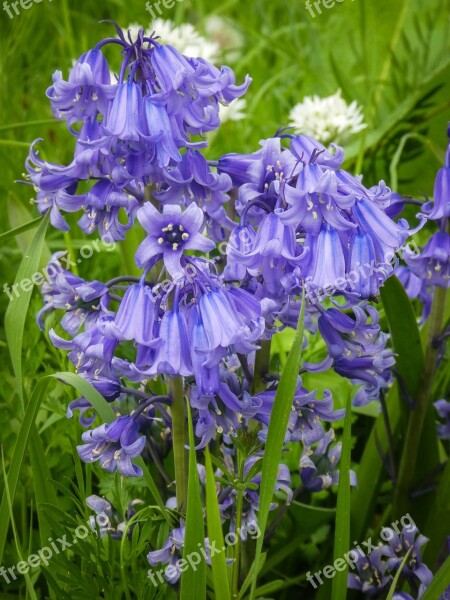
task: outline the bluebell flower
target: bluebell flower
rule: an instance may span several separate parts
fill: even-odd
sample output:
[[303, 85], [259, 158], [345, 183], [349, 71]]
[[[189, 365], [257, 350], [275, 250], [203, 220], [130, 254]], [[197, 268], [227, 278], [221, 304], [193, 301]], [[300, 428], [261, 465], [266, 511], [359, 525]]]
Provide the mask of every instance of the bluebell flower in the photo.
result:
[[[226, 468], [225, 473], [218, 469], [215, 474], [221, 481], [218, 491], [219, 507], [222, 519], [230, 522], [230, 532], [236, 533], [237, 490], [235, 486], [237, 478], [236, 456], [223, 451], [223, 461]], [[254, 530], [258, 522], [257, 511], [259, 510], [260, 500], [261, 472], [257, 468], [255, 475], [246, 482], [246, 487], [243, 491], [243, 502], [241, 518], [242, 531], [236, 535], [242, 535], [244, 540], [247, 539], [247, 526]], [[283, 464], [279, 464], [273, 493], [282, 492], [283, 498], [281, 502], [285, 501], [288, 505], [292, 502], [293, 493], [291, 487], [291, 478], [289, 468]], [[258, 453], [249, 457], [245, 461], [243, 470], [245, 478], [251, 470], [256, 468], [257, 463], [261, 467], [262, 455]], [[270, 504], [270, 510], [275, 510], [280, 503], [278, 499]]]
[[338, 232], [326, 225], [320, 232], [318, 236], [307, 234], [305, 241], [305, 245], [309, 250], [302, 273], [305, 280], [310, 287], [324, 289], [335, 286], [337, 282], [345, 280], [346, 272], [346, 258], [344, 252], [343, 245]]
[[353, 573], [348, 573], [348, 588], [361, 591], [369, 598], [377, 597], [382, 593], [388, 589], [392, 582], [392, 577], [388, 569], [387, 563], [383, 559], [381, 547], [376, 547], [368, 556], [360, 554], [358, 551], [354, 550], [354, 558], [356, 558], [356, 564], [357, 574]]
[[432, 285], [446, 288], [450, 286], [450, 236], [447, 232], [437, 231], [430, 239], [420, 254], [415, 254], [407, 249], [405, 250], [404, 255], [405, 261], [413, 273], [421, 279]]
[[162, 317], [158, 333], [159, 343], [156, 349], [154, 361], [150, 368], [144, 371], [145, 374], [154, 376], [158, 374], [163, 373], [175, 376], [187, 376], [192, 374], [191, 350], [186, 319], [183, 313], [176, 306], [173, 310], [167, 311]]
[[[112, 402], [121, 396], [122, 390], [121, 384], [118, 376], [114, 377], [110, 372], [107, 377], [98, 373], [94, 377], [90, 377], [82, 372], [78, 374], [91, 384], [103, 397], [108, 402]], [[88, 399], [84, 397], [79, 397], [69, 403], [66, 413], [67, 418], [71, 418], [75, 410], [79, 410], [79, 422], [84, 427], [90, 427], [95, 420], [97, 414]]]
[[75, 122], [94, 116], [98, 113], [105, 114], [109, 100], [114, 96], [115, 86], [111, 85], [110, 69], [106, 60], [101, 51], [95, 48], [83, 54], [74, 64], [69, 74], [68, 82], [64, 81], [60, 71], [56, 71], [53, 76], [53, 85], [47, 89], [47, 96], [50, 100], [53, 112], [57, 119], [65, 119], [70, 127]]
[[[450, 142], [447, 147], [444, 166], [439, 170], [435, 180], [433, 198], [433, 202], [429, 202], [423, 205], [422, 212], [428, 219], [435, 220], [445, 219], [450, 217]], [[450, 138], [450, 127], [449, 125], [448, 134]]]
[[432, 288], [428, 285], [427, 281], [415, 275], [409, 267], [404, 265], [398, 265], [395, 269], [395, 274], [404, 287], [408, 297], [412, 300], [418, 299], [423, 304], [421, 321], [425, 322], [431, 311], [432, 297], [430, 292]]
[[142, 120], [142, 93], [140, 85], [130, 79], [118, 85], [114, 99], [104, 121], [104, 126], [105, 130], [109, 135], [116, 136], [122, 140], [136, 141], [140, 139], [138, 131]]
[[437, 428], [438, 436], [442, 439], [446, 440], [450, 439], [450, 402], [443, 399], [441, 399], [433, 403], [439, 417], [444, 420], [444, 423], [438, 424]]
[[247, 353], [256, 348], [254, 344], [260, 339], [264, 329], [264, 321], [261, 315], [261, 308], [259, 302], [250, 294], [244, 290], [213, 288], [204, 292], [201, 296], [199, 302], [199, 308], [210, 350], [232, 346], [239, 352]]
[[111, 423], [102, 425], [93, 430], [88, 431], [82, 434], [83, 445], [77, 446], [78, 454], [83, 461], [88, 463], [98, 461], [101, 467], [111, 472], [119, 471], [124, 476], [133, 477], [142, 475], [142, 469], [131, 462], [140, 455], [146, 443], [146, 437], [139, 435], [139, 430], [133, 417], [127, 416], [121, 416]]
[[168, 538], [161, 549], [149, 552], [147, 556], [147, 559], [151, 566], [155, 566], [161, 563], [162, 564], [173, 567], [173, 569], [168, 569], [165, 578], [169, 584], [174, 585], [179, 579], [181, 575], [181, 571], [175, 568], [177, 561], [181, 559], [183, 555], [183, 550], [185, 534], [185, 526], [180, 527], [172, 530], [169, 534]]
[[172, 166], [162, 171], [163, 182], [155, 192], [154, 197], [163, 204], [182, 204], [186, 206], [194, 202], [204, 210], [206, 217], [206, 223], [208, 230], [214, 239], [218, 241], [223, 240], [225, 230], [233, 227], [234, 223], [227, 215], [224, 205], [229, 199], [227, 192], [231, 189], [231, 180], [227, 174], [218, 174], [213, 171], [204, 157], [198, 150], [188, 149], [177, 166]]
[[[107, 535], [114, 539], [122, 540], [127, 523], [136, 513], [135, 507], [144, 504], [142, 500], [136, 499], [129, 502], [123, 519], [113, 507], [109, 501], [96, 495], [91, 495], [86, 498], [86, 503], [88, 507], [94, 511], [95, 515], [89, 518], [90, 525], [93, 530], [99, 529], [100, 537]], [[127, 537], [131, 537], [135, 525], [133, 524], [127, 528]]]
[[421, 548], [428, 540], [425, 536], [421, 535], [416, 527], [410, 526], [403, 528], [399, 534], [390, 528], [383, 529], [385, 533], [389, 532], [389, 536], [386, 535], [382, 538], [389, 537], [389, 542], [382, 547], [381, 552], [387, 563], [387, 567], [390, 572], [395, 574], [398, 570], [407, 552], [412, 548], [407, 560], [401, 572], [401, 579], [406, 579], [410, 585], [420, 596], [424, 591], [431, 581], [433, 576], [430, 570], [423, 562], [421, 552]]
[[[331, 391], [325, 390], [323, 400], [318, 400], [315, 396], [315, 391], [309, 392], [302, 386], [301, 378], [299, 378], [293, 400], [285, 438], [285, 442], [292, 441], [300, 441], [309, 446], [321, 439], [325, 434], [322, 422], [334, 422], [342, 419], [345, 413], [344, 409], [334, 411]], [[258, 393], [254, 398], [260, 404], [254, 419], [262, 422], [265, 427], [259, 434], [261, 439], [265, 442], [268, 427], [276, 393], [275, 389]]]
[[380, 329], [378, 324], [379, 318], [378, 310], [369, 305], [365, 307], [353, 306], [354, 318], [335, 308], [321, 311], [321, 315], [318, 320], [319, 330], [328, 348], [330, 362], [325, 362], [322, 367], [327, 368], [332, 364], [335, 371], [342, 376], [347, 378], [355, 384], [363, 384], [356, 394], [353, 401], [356, 406], [365, 404], [373, 399], [377, 399], [381, 390], [387, 388], [391, 379], [391, 368], [395, 363], [394, 355], [391, 350], [386, 347], [387, 337]]
[[118, 333], [119, 339], [133, 340], [139, 344], [148, 345], [155, 345], [155, 325], [157, 318], [157, 311], [153, 297], [151, 288], [142, 281], [138, 284], [129, 286], [121, 302], [114, 321], [115, 327]]
[[[271, 299], [279, 300], [291, 293], [299, 293], [304, 281], [313, 290], [325, 290], [328, 295], [343, 294], [351, 298], [368, 298], [375, 294], [392, 270], [390, 262], [411, 232], [405, 220], [395, 223], [386, 212], [392, 205], [394, 195], [383, 181], [368, 190], [359, 179], [340, 169], [343, 159], [342, 149], [334, 146], [334, 153], [310, 137], [301, 136], [284, 136], [291, 143], [288, 149], [282, 147], [280, 138], [265, 139], [256, 153], [244, 155], [232, 154], [220, 158], [218, 164], [219, 171], [230, 175], [237, 189], [236, 210], [240, 217], [240, 224], [231, 234], [225, 276], [243, 281], [256, 277]], [[361, 278], [359, 271], [363, 267], [370, 271]], [[357, 284], [353, 279], [356, 269], [358, 273]], [[241, 239], [242, 233], [249, 233], [246, 240]]]
[[141, 268], [146, 267], [153, 258], [162, 256], [166, 268], [172, 278], [176, 280], [185, 278], [185, 272], [181, 264], [181, 260], [185, 250], [197, 250], [208, 252], [215, 248], [215, 243], [204, 236], [200, 233], [204, 222], [204, 213], [196, 204], [190, 204], [183, 213], [179, 205], [164, 205], [162, 214], [150, 203], [146, 203], [137, 213], [138, 218], [148, 235], [138, 248], [135, 258], [137, 265]]
[[53, 255], [45, 269], [47, 279], [42, 286], [41, 291], [44, 298], [44, 305], [37, 315], [39, 327], [44, 328], [43, 315], [49, 311], [63, 308], [66, 312], [61, 321], [61, 325], [65, 331], [71, 335], [75, 335], [83, 324], [87, 330], [94, 325], [99, 317], [106, 314], [110, 301], [108, 288], [103, 284], [97, 281], [86, 281], [64, 269], [59, 259], [64, 256], [65, 252], [60, 252]]
[[157, 163], [161, 167], [167, 167], [171, 161], [178, 163], [183, 160], [177, 145], [177, 140], [166, 108], [158, 99], [151, 96], [145, 96], [143, 102], [143, 115], [142, 119], [144, 126], [144, 130], [140, 132], [140, 137], [149, 142], [154, 144]]
[[[330, 429], [318, 442], [316, 447], [313, 449], [309, 446], [304, 446], [299, 466], [300, 470], [300, 476], [303, 486], [309, 491], [314, 492], [329, 488], [333, 485], [337, 485], [339, 481], [339, 471], [337, 468], [341, 455], [343, 443], [339, 442], [329, 448], [335, 438], [334, 430]], [[351, 469], [350, 474], [350, 485], [357, 486], [356, 474]]]

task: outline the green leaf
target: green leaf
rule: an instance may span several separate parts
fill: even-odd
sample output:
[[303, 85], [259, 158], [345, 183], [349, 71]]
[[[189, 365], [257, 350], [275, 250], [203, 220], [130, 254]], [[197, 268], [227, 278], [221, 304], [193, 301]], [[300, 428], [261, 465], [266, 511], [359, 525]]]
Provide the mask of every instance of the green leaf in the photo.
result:
[[[396, 359], [396, 367], [400, 377], [412, 398], [417, 394], [424, 362], [423, 352], [415, 314], [410, 300], [398, 279], [392, 275], [381, 289], [381, 295], [392, 338]], [[380, 414], [372, 428], [371, 433], [365, 446], [358, 470], [358, 487], [352, 491], [352, 499], [351, 522], [353, 539], [363, 539], [377, 499], [385, 471], [380, 452], [388, 454], [388, 440], [383, 415]], [[385, 399], [388, 418], [394, 440], [398, 440], [399, 434], [402, 427], [403, 404], [397, 384], [391, 388]]]
[[[335, 526], [334, 561], [344, 556], [350, 546], [350, 474], [351, 452], [351, 400], [352, 396], [349, 394], [347, 403], [342, 444], [342, 452], [340, 462], [338, 491], [337, 504], [337, 510]], [[337, 570], [332, 583], [332, 600], [345, 600], [347, 596], [347, 577], [348, 565], [347, 562], [343, 571]]]
[[[254, 560], [256, 573], [259, 573], [259, 562], [272, 499], [284, 443], [284, 439], [297, 383], [298, 375], [301, 363], [304, 326], [305, 298], [303, 294], [301, 309], [295, 338], [279, 383], [275, 398], [270, 420], [262, 465], [262, 481], [260, 495], [259, 516], [258, 523], [261, 533], [257, 541]], [[250, 596], [251, 600], [255, 599], [257, 576], [252, 580], [252, 586]]]
[[181, 575], [181, 579], [180, 600], [206, 600], [206, 566], [204, 558], [201, 554], [200, 549], [204, 547], [204, 522], [196, 455], [195, 444], [192, 421], [190, 406], [187, 401], [188, 424], [189, 430], [189, 472], [187, 506], [185, 534], [185, 540], [183, 548], [183, 559], [187, 560], [189, 556], [200, 555], [200, 561], [195, 568], [190, 565]]
[[421, 600], [436, 600], [445, 591], [449, 584], [450, 578], [450, 557], [449, 555], [438, 571], [435, 575], [429, 586], [421, 598]]
[[[34, 286], [28, 291], [21, 290], [19, 296], [11, 300], [5, 315], [5, 328], [7, 341], [16, 381], [17, 392], [23, 404], [22, 363], [22, 348], [25, 322], [33, 288]], [[37, 271], [44, 243], [49, 217], [49, 212], [42, 220], [21, 263], [16, 276], [15, 283], [20, 284], [23, 280], [28, 279]]]
[[[209, 450], [206, 446], [205, 453], [206, 485], [206, 510], [208, 537], [211, 545], [215, 544], [218, 549], [225, 548], [220, 514], [214, 474]], [[231, 600], [225, 551], [221, 551], [220, 553], [212, 555], [211, 559], [215, 598], [218, 600]]]
[[[29, 440], [30, 434], [33, 426], [41, 403], [44, 397], [50, 378], [45, 376], [36, 385], [30, 397], [19, 432], [7, 476], [7, 481], [11, 500], [11, 504], [14, 499], [17, 487], [20, 472]], [[8, 510], [8, 500], [5, 489], [3, 493], [0, 508], [0, 565], [2, 560], [4, 549], [10, 521]]]
[[428, 518], [423, 532], [429, 539], [424, 552], [424, 560], [431, 568], [436, 562], [447, 535], [447, 529], [441, 525], [450, 522], [450, 460], [449, 460], [444, 471], [436, 492], [434, 503], [429, 507]]
[[416, 317], [411, 302], [397, 276], [391, 276], [381, 288], [381, 295], [396, 355], [396, 368], [412, 398], [416, 394], [424, 364], [424, 357]]
[[42, 546], [46, 544], [49, 536], [51, 535], [51, 528], [48, 523], [43, 507], [44, 503], [53, 507], [57, 505], [57, 497], [53, 486], [51, 482], [52, 478], [47, 462], [41, 437], [38, 434], [35, 424], [33, 424], [30, 437], [30, 452], [29, 452], [31, 467], [33, 474], [33, 484], [38, 516], [40, 537]]
[[35, 219], [1, 234], [0, 235], [0, 242], [3, 242], [20, 234], [36, 227], [43, 219], [41, 216]]
[[410, 548], [403, 559], [397, 571], [393, 580], [388, 594], [386, 598], [386, 600], [392, 600], [394, 596], [395, 590], [396, 592], [396, 587], [402, 571], [404, 567], [413, 548], [414, 547], [410, 547]]
[[254, 580], [257, 579], [257, 575], [261, 572], [265, 564], [267, 556], [267, 553], [261, 553], [258, 567], [258, 571], [256, 571], [256, 564], [254, 560], [245, 579], [242, 585], [238, 595], [238, 599], [241, 600], [244, 596], [246, 592]]
[[[19, 558], [19, 562], [23, 561], [22, 553], [20, 545], [19, 537], [17, 531], [15, 523], [14, 516], [10, 491], [7, 478], [5, 478], [5, 491], [8, 508], [8, 515], [10, 520], [11, 520], [14, 538], [17, 554]], [[29, 594], [32, 600], [38, 600], [37, 596], [30, 578], [30, 575], [26, 572], [24, 575], [25, 580], [28, 594]], [[3, 472], [5, 469], [5, 465], [4, 461], [3, 448], [2, 451], [2, 464]]]

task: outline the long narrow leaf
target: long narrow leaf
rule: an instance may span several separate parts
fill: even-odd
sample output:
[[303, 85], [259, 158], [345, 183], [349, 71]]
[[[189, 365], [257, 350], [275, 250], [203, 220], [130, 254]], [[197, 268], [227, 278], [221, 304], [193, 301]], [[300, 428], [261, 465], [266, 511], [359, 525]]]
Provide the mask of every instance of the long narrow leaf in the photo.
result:
[[[32, 287], [27, 291], [22, 290], [18, 297], [11, 300], [5, 315], [5, 331], [14, 372], [16, 379], [16, 383], [17, 391], [23, 403], [22, 370], [22, 348], [25, 322], [33, 288]], [[17, 273], [14, 283], [19, 285], [26, 279], [30, 279], [33, 274], [37, 271], [44, 243], [49, 217], [49, 213], [43, 218], [23, 259]]]
[[209, 543], [216, 546], [221, 552], [217, 554], [213, 553], [211, 557], [214, 588], [214, 592], [216, 600], [231, 600], [226, 560], [223, 532], [215, 482], [215, 478], [208, 446], [205, 451], [206, 487], [206, 512]]
[[450, 557], [449, 555], [438, 571], [435, 575], [429, 586], [421, 598], [421, 600], [435, 600], [439, 598], [442, 593], [446, 590], [449, 585], [450, 577]]
[[[11, 502], [13, 502], [17, 487], [20, 472], [29, 440], [30, 433], [34, 424], [41, 403], [44, 397], [50, 378], [45, 376], [36, 385], [30, 397], [15, 445], [11, 462], [7, 477]], [[0, 507], [0, 563], [1, 563], [10, 522], [8, 510], [8, 499], [4, 490]]]
[[0, 235], [0, 242], [3, 242], [22, 233], [34, 228], [43, 220], [42, 216], [35, 219], [24, 224], [14, 228], [1, 234]]
[[[381, 295], [396, 355], [396, 369], [411, 398], [416, 395], [424, 362], [422, 347], [415, 314], [410, 300], [398, 279], [392, 275], [381, 289]], [[358, 488], [352, 492], [352, 504], [351, 519], [353, 539], [364, 539], [364, 535], [376, 502], [385, 471], [379, 448], [384, 454], [388, 454], [388, 440], [383, 415], [379, 415], [373, 427], [365, 447], [358, 471]], [[386, 398], [386, 404], [388, 417], [394, 440], [398, 438], [401, 426], [403, 411], [398, 385], [391, 388]]]
[[[204, 522], [203, 511], [200, 494], [200, 488], [191, 413], [189, 403], [187, 403], [189, 434], [189, 473], [187, 507], [184, 548], [183, 546], [183, 559], [188, 561], [189, 556], [197, 559], [190, 562], [188, 568], [182, 572], [181, 579], [180, 600], [206, 600], [206, 565], [200, 549], [204, 547]], [[198, 564], [192, 566], [200, 556]]]
[[396, 589], [396, 587], [402, 571], [406, 563], [413, 548], [414, 547], [410, 547], [410, 548], [403, 559], [397, 571], [393, 580], [387, 597], [386, 596], [386, 600], [392, 600], [394, 596]]
[[[349, 395], [347, 403], [342, 444], [342, 452], [340, 462], [339, 477], [335, 531], [334, 554], [334, 561], [343, 557], [350, 547], [350, 474], [351, 452], [351, 395]], [[345, 600], [347, 596], [347, 578], [348, 564], [346, 563], [344, 571], [337, 570], [333, 579], [332, 590], [332, 600]]]
[[[272, 500], [284, 442], [285, 436], [301, 363], [301, 355], [304, 327], [305, 300], [303, 295], [300, 314], [295, 338], [279, 383], [270, 420], [262, 465], [262, 482], [260, 495], [259, 516], [258, 522], [261, 533], [257, 541], [254, 560], [255, 566], [255, 573], [259, 573], [259, 562], [263, 544], [265, 530], [267, 525], [269, 511]], [[257, 579], [256, 575], [252, 582], [250, 599], [255, 600]]]

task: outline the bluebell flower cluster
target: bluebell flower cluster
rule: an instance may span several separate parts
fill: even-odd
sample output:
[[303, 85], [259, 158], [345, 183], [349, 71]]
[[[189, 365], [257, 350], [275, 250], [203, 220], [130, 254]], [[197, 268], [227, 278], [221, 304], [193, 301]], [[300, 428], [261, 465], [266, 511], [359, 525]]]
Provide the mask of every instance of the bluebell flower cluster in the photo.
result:
[[[140, 228], [141, 242], [134, 250], [139, 275], [119, 274], [108, 282], [87, 281], [63, 268], [60, 253], [53, 256], [47, 270], [52, 274], [43, 288], [44, 305], [38, 317], [41, 328], [49, 311], [65, 311], [60, 324], [48, 332], [53, 345], [66, 351], [76, 371], [110, 403], [116, 415], [112, 423], [96, 423], [97, 415], [85, 397], [78, 398], [68, 405], [68, 417], [78, 411], [84, 429], [78, 451], [82, 460], [127, 477], [141, 477], [140, 460], [152, 461], [166, 475], [158, 459], [169, 455], [173, 432], [171, 385], [175, 377], [182, 379], [183, 399], [190, 402], [197, 450], [213, 444], [223, 456], [224, 469], [216, 472], [220, 514], [232, 533], [239, 523], [257, 523], [261, 482], [260, 466], [277, 391], [277, 376], [267, 372], [256, 386], [257, 353], [280, 329], [296, 326], [303, 292], [306, 299], [306, 330], [322, 339], [327, 355], [323, 363], [303, 365], [312, 373], [331, 368], [359, 387], [353, 402], [358, 406], [377, 398], [390, 384], [394, 356], [379, 325], [379, 312], [369, 304], [393, 269], [392, 259], [412, 232], [404, 219], [395, 220], [404, 202], [382, 182], [370, 188], [342, 168], [343, 150], [335, 145], [328, 149], [308, 136], [279, 135], [262, 141], [259, 151], [249, 154], [228, 154], [213, 162], [204, 158], [205, 134], [219, 128], [219, 107], [245, 94], [251, 79], [238, 85], [230, 68], [217, 68], [202, 59], [185, 56], [141, 30], [133, 42], [117, 27], [117, 37], [101, 41], [76, 61], [66, 82], [57, 71], [47, 92], [55, 117], [65, 121], [74, 141], [73, 160], [66, 166], [43, 161], [34, 142], [26, 162], [27, 182], [34, 186], [38, 211], [49, 216], [52, 226], [67, 232], [76, 212], [80, 229], [87, 235], [96, 232], [107, 241], [124, 241], [130, 227]], [[345, 410], [334, 410], [332, 393], [326, 390], [321, 399], [305, 388], [299, 375], [285, 434], [285, 452], [298, 445], [301, 488], [316, 493], [338, 483], [341, 448], [329, 424], [343, 419]], [[181, 556], [185, 530], [183, 514], [161, 549], [149, 552], [148, 563], [174, 565]], [[412, 283], [427, 269], [440, 276], [448, 271], [439, 254], [440, 237], [409, 272]], [[271, 508], [293, 499], [290, 468], [280, 463], [274, 493], [280, 493]], [[242, 471], [238, 468], [236, 446], [239, 433], [254, 433], [258, 448], [246, 456]], [[114, 78], [102, 49], [107, 45], [118, 47], [123, 61]], [[113, 514], [103, 499], [90, 498], [91, 508]], [[242, 512], [237, 519], [238, 482], [243, 487]], [[175, 585], [179, 575], [172, 573], [166, 580]], [[331, 297], [330, 304], [320, 302], [323, 295]], [[350, 472], [351, 485], [356, 485], [355, 473]]]
[[131, 537], [134, 526], [134, 523], [128, 526], [127, 524], [137, 512], [136, 508], [143, 504], [143, 500], [135, 499], [129, 502], [123, 518], [107, 499], [95, 495], [91, 495], [86, 498], [86, 503], [89, 508], [94, 511], [94, 515], [91, 515], [89, 519], [90, 525], [93, 530], [98, 530], [101, 538], [108, 535], [115, 539], [122, 539], [127, 528], [127, 536]]
[[322, 370], [332, 364], [336, 373], [350, 380], [353, 384], [361, 386], [356, 393], [353, 402], [357, 407], [379, 397], [380, 392], [388, 387], [392, 379], [391, 367], [396, 363], [392, 350], [387, 347], [388, 335], [382, 332], [378, 323], [379, 319], [379, 312], [370, 305], [352, 306], [353, 317], [336, 308], [320, 309], [321, 314], [318, 320], [319, 331], [328, 348], [328, 359], [313, 369]]
[[225, 275], [230, 279], [257, 278], [261, 286], [260, 294], [281, 302], [285, 301], [288, 295], [298, 293], [303, 284], [316, 291], [324, 291], [329, 295], [336, 293], [351, 293], [360, 298], [369, 298], [376, 294], [381, 284], [392, 271], [391, 260], [410, 234], [407, 223], [403, 218], [396, 224], [387, 213], [389, 207], [397, 201], [397, 195], [392, 193], [383, 181], [377, 186], [368, 190], [360, 179], [341, 169], [344, 156], [342, 148], [334, 146], [332, 153], [314, 139], [304, 135], [286, 136], [290, 141], [289, 148], [283, 148], [281, 136], [261, 141], [261, 149], [250, 155], [229, 154], [219, 158], [219, 171], [230, 176], [237, 190], [236, 210], [241, 222], [232, 230], [227, 251], [228, 260]]
[[[223, 206], [232, 183], [228, 176], [213, 173], [197, 149], [205, 146], [206, 142], [193, 140], [220, 126], [219, 106], [228, 104], [245, 93], [250, 83], [249, 76], [242, 85], [236, 85], [235, 75], [229, 67], [217, 68], [203, 59], [184, 56], [171, 46], [160, 43], [157, 37], [145, 37], [143, 29], [134, 42], [128, 41], [121, 29], [117, 28], [118, 37], [103, 40], [76, 61], [66, 81], [60, 71], [54, 72], [52, 85], [46, 90], [55, 118], [65, 121], [75, 140], [73, 161], [67, 166], [50, 163], [40, 158], [36, 142], [32, 145], [26, 165], [28, 182], [34, 186], [37, 206], [42, 215], [49, 212], [52, 226], [67, 231], [69, 226], [62, 213], [83, 213], [77, 224], [86, 234], [98, 230], [102, 238], [107, 235], [115, 241], [123, 239], [135, 220], [137, 211], [144, 201], [146, 187], [152, 186], [161, 203], [188, 206], [196, 195], [205, 209], [211, 231], [223, 237], [223, 227], [227, 227], [227, 218]], [[109, 65], [102, 51], [106, 45], [116, 45], [123, 57], [118, 76], [112, 77]]]
[[417, 527], [407, 526], [399, 533], [390, 528], [384, 528], [382, 532], [382, 540], [388, 539], [387, 544], [379, 544], [368, 556], [357, 553], [356, 569], [358, 574], [352, 573], [348, 574], [348, 588], [362, 591], [369, 598], [375, 598], [379, 597], [390, 588], [394, 577], [399, 569], [408, 551], [411, 551], [402, 569], [398, 588], [405, 580], [409, 584], [415, 598], [420, 598], [433, 578], [432, 573], [422, 560], [421, 548], [429, 540], [418, 532]]

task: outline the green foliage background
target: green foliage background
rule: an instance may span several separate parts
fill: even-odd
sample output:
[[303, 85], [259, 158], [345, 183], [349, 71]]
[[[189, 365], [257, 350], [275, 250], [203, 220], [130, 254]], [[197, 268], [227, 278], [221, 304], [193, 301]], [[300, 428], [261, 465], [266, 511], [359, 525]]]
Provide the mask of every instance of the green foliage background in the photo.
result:
[[[340, 87], [346, 100], [362, 104], [368, 129], [352, 139], [346, 150], [346, 168], [357, 173], [364, 173], [366, 186], [385, 178], [388, 185], [396, 182], [398, 191], [416, 196], [431, 195], [435, 173], [441, 164], [446, 144], [446, 128], [450, 113], [449, 0], [345, 0], [313, 18], [301, 2], [274, 0], [227, 0], [223, 2], [185, 0], [161, 15], [177, 22], [191, 22], [203, 30], [206, 17], [214, 13], [228, 19], [242, 35], [244, 44], [236, 61], [232, 65], [240, 81], [247, 72], [254, 78], [247, 96], [247, 119], [225, 124], [207, 151], [211, 158], [228, 151], [249, 152], [257, 148], [259, 139], [273, 135], [287, 120], [290, 108], [308, 94], [331, 95]], [[0, 233], [36, 218], [37, 210], [29, 203], [31, 188], [13, 183], [21, 178], [28, 144], [37, 137], [45, 138], [40, 150], [45, 158], [55, 162], [68, 163], [73, 147], [64, 125], [53, 120], [45, 92], [56, 68], [67, 74], [73, 59], [111, 32], [109, 24], [98, 24], [102, 19], [113, 19], [124, 27], [135, 21], [147, 26], [150, 17], [142, 1], [44, 0], [10, 20], [3, 10], [0, 15]], [[89, 538], [73, 552], [55, 558], [50, 569], [39, 577], [31, 575], [37, 596], [44, 598], [50, 588], [52, 597], [76, 599], [135, 597], [145, 599], [171, 597], [170, 590], [151, 591], [146, 583], [145, 566], [146, 543], [158, 530], [160, 521], [147, 519], [123, 547]], [[57, 504], [43, 509], [54, 531], [64, 532], [89, 518], [83, 499], [93, 489], [110, 494], [123, 509], [129, 498], [146, 496], [139, 483], [106, 477], [99, 469], [81, 468], [74, 446], [82, 431], [75, 419], [65, 419], [66, 404], [75, 397], [72, 389], [51, 382], [38, 414], [37, 424], [45, 458], [57, 495]], [[304, 559], [326, 564], [326, 541], [332, 509], [312, 510], [300, 504], [293, 513], [296, 537], [276, 551], [262, 568], [269, 581], [281, 581], [276, 598], [288, 597], [290, 588], [305, 579], [292, 553], [300, 552]], [[36, 327], [34, 317], [40, 305], [40, 296], [34, 293], [26, 323], [23, 352], [24, 391], [28, 397], [38, 378], [68, 368], [63, 356]], [[1, 342], [0, 439], [7, 469], [9, 465], [23, 415], [5, 340], [2, 320]], [[41, 545], [36, 519], [36, 465], [26, 455], [12, 509], [23, 556]], [[3, 243], [0, 249], [0, 285], [12, 282], [34, 232], [29, 231]], [[100, 254], [80, 265], [80, 275], [105, 280], [117, 273], [127, 259], [118, 252]], [[52, 230], [47, 235], [41, 265], [53, 252], [70, 246], [75, 253], [87, 240], [78, 229], [71, 230], [70, 238]], [[0, 592], [0, 599], [26, 598], [24, 579]], [[10, 535], [1, 565], [12, 565], [18, 561], [16, 545]], [[335, 389], [337, 404], [344, 407], [349, 389], [340, 381]], [[3, 316], [9, 301], [6, 293], [0, 292], [0, 311]], [[398, 166], [392, 161], [402, 142], [405, 148]], [[283, 363], [286, 338], [279, 341], [279, 358]], [[323, 379], [313, 382], [323, 389], [335, 381]], [[3, 493], [4, 479], [2, 471], [0, 489]]]

